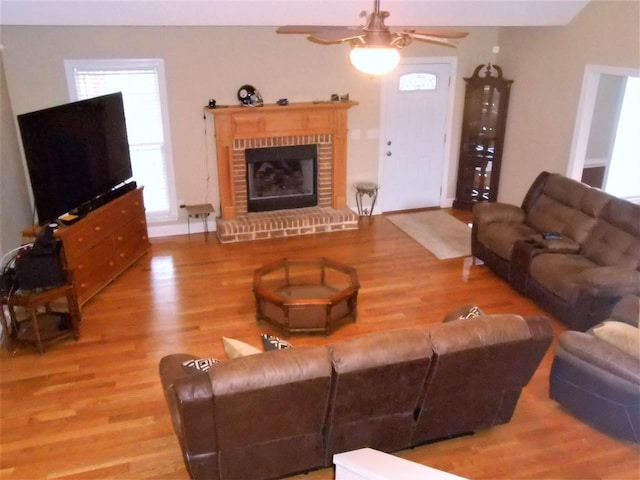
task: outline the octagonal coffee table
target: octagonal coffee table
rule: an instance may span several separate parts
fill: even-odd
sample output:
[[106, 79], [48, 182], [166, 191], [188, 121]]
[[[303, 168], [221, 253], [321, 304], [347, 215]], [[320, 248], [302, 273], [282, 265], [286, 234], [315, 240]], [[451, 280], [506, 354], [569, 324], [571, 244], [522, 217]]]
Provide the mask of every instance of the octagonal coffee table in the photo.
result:
[[256, 303], [256, 320], [266, 322], [288, 335], [295, 333], [323, 333], [327, 335], [339, 326], [350, 321], [356, 322], [357, 310], [357, 294], [360, 286], [356, 270], [352, 267], [323, 257], [297, 259], [283, 258], [254, 271], [253, 289]]

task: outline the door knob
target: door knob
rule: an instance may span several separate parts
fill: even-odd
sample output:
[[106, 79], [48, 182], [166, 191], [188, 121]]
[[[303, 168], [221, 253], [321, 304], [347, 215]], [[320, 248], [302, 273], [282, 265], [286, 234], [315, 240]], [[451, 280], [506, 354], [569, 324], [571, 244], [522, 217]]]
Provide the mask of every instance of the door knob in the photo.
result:
[[388, 141], [387, 144], [389, 146], [393, 143], [390, 141]]
[[386, 151], [386, 156], [390, 157], [391, 155], [392, 157], [392, 154], [389, 150], [387, 153]]

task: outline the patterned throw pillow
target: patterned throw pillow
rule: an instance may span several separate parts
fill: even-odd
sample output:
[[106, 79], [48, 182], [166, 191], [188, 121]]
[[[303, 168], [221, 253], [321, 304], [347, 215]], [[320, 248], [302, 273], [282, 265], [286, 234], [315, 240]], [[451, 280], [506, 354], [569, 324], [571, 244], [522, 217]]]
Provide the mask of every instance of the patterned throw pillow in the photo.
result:
[[261, 338], [264, 350], [266, 351], [286, 349], [291, 348], [293, 345], [275, 336], [270, 335], [266, 334], [261, 334]]
[[443, 322], [448, 322], [460, 319], [465, 319], [472, 318], [485, 315], [484, 313], [477, 305], [473, 304], [465, 304], [460, 307], [446, 315], [443, 320]]
[[473, 306], [465, 315], [460, 317], [466, 319], [475, 317], [482, 316], [484, 315], [483, 311], [478, 307], [477, 306]]
[[217, 363], [220, 363], [220, 360], [212, 358], [202, 358], [198, 359], [193, 359], [182, 362], [182, 366], [189, 368], [205, 372], [208, 371], [211, 366]]

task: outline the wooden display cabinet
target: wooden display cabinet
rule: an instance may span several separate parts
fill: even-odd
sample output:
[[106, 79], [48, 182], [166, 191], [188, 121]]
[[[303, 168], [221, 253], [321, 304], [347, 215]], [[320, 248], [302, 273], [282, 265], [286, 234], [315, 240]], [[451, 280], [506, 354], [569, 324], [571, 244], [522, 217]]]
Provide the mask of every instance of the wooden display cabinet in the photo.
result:
[[[150, 247], [147, 229], [142, 187], [129, 192], [99, 208], [91, 212], [85, 217], [71, 225], [57, 227], [56, 236], [61, 239], [63, 246], [62, 260], [65, 269], [74, 271], [75, 287], [79, 305], [81, 306], [105, 287], [143, 255]], [[34, 228], [23, 231], [23, 236], [32, 237], [38, 232]]]
[[[487, 64], [484, 75], [479, 74], [486, 65], [479, 65], [474, 71], [472, 77], [463, 79], [467, 82], [466, 88], [457, 182], [456, 195], [453, 208], [469, 210], [478, 202], [493, 202], [497, 200], [510, 89], [513, 81], [504, 79], [501, 68], [496, 65]], [[492, 76], [492, 68], [498, 75]]]

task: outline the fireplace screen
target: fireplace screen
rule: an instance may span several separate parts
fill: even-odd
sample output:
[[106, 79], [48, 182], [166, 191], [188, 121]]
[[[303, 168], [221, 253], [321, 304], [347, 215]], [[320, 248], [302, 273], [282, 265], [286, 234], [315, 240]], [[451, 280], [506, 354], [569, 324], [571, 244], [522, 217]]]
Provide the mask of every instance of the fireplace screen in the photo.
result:
[[247, 149], [245, 155], [247, 166], [247, 190], [248, 198], [247, 211], [253, 212], [317, 206], [317, 145], [299, 145], [294, 146]]

